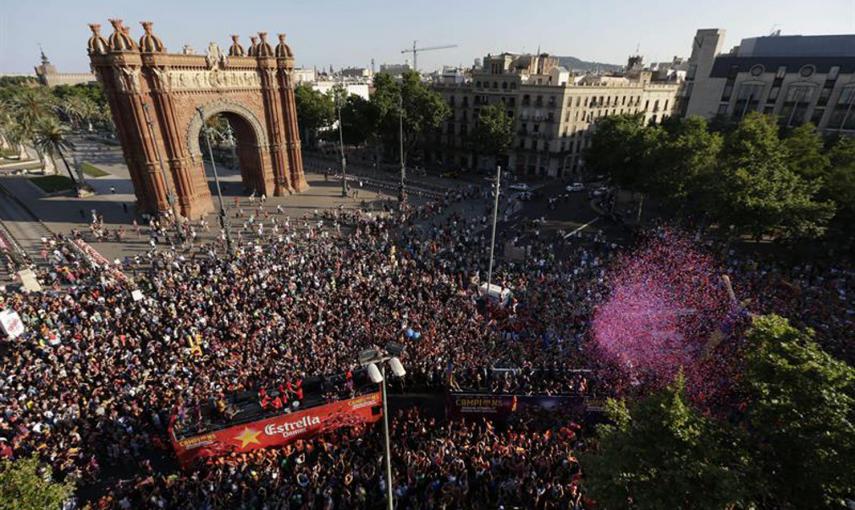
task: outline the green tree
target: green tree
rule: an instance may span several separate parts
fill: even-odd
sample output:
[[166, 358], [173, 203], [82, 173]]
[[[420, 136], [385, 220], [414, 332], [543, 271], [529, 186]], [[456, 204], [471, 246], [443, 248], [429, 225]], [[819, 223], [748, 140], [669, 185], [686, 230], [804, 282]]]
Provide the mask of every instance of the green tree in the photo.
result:
[[513, 141], [513, 119], [507, 115], [504, 102], [497, 102], [480, 109], [478, 120], [473, 140], [476, 151], [480, 154], [495, 158], [499, 161], [503, 161]]
[[827, 153], [831, 167], [823, 179], [820, 197], [835, 202], [836, 211], [829, 228], [829, 236], [832, 240], [840, 242], [844, 248], [851, 248], [855, 241], [855, 229], [851, 228], [855, 220], [855, 139], [848, 137], [841, 137], [833, 143]]
[[687, 402], [683, 377], [681, 373], [673, 384], [629, 406], [622, 402], [610, 400], [607, 405], [607, 413], [613, 424], [600, 425], [597, 430], [598, 437], [589, 453], [582, 454], [581, 459], [587, 490], [601, 507], [609, 509], [721, 509], [743, 500], [740, 472], [735, 449], [730, 449], [720, 424], [701, 415]]
[[14, 461], [4, 460], [0, 464], [0, 510], [59, 510], [64, 502], [73, 495], [74, 486], [69, 483], [57, 483], [52, 480], [52, 469], [48, 466], [41, 468], [37, 456]]
[[855, 470], [851, 469], [855, 455], [855, 369], [824, 352], [814, 341], [812, 331], [801, 331], [791, 326], [786, 319], [772, 315], [755, 318], [747, 334], [745, 385], [751, 402], [747, 410], [746, 419], [752, 438], [750, 442], [753, 471], [758, 499], [775, 508], [841, 508], [843, 498], [855, 496]]
[[675, 209], [682, 209], [688, 205], [702, 205], [706, 200], [708, 187], [715, 173], [723, 141], [720, 134], [710, 131], [706, 120], [700, 117], [692, 117], [685, 119], [672, 120], [668, 123], [667, 134], [664, 138], [659, 153], [650, 169], [651, 178], [647, 187], [653, 195], [661, 199], [669, 206]]
[[313, 144], [319, 130], [331, 126], [335, 118], [335, 107], [331, 95], [322, 93], [305, 84], [300, 84], [295, 89], [295, 101], [299, 126], [307, 145]]
[[358, 95], [350, 94], [347, 98], [342, 108], [341, 115], [342, 119], [343, 135], [346, 144], [353, 145], [361, 145], [376, 138], [379, 113], [374, 104]]
[[48, 157], [53, 159], [58, 155], [63, 162], [69, 176], [76, 186], [78, 185], [78, 179], [74, 176], [70, 166], [65, 155], [65, 151], [74, 149], [74, 145], [68, 138], [68, 128], [62, 125], [53, 117], [46, 117], [39, 120], [36, 125], [33, 137], [33, 142], [38, 151]]
[[830, 201], [818, 202], [813, 199], [819, 188], [819, 183], [808, 182], [790, 169], [786, 163], [787, 151], [778, 136], [778, 128], [773, 118], [752, 112], [745, 117], [736, 130], [727, 137], [724, 148], [719, 183], [716, 214], [721, 224], [736, 226], [740, 232], [747, 232], [759, 239], [762, 235], [771, 235], [775, 237], [816, 237], [822, 234], [833, 213], [833, 205]]
[[786, 161], [793, 172], [808, 180], [814, 180], [824, 176], [830, 167], [830, 161], [823, 148], [823, 140], [812, 123], [808, 123], [795, 128], [783, 141], [786, 152]]
[[626, 114], [601, 118], [596, 124], [590, 145], [585, 152], [585, 159], [586, 165], [593, 173], [609, 175], [615, 184], [623, 188], [636, 190], [641, 187], [641, 177], [638, 167], [642, 158], [642, 151], [639, 143], [643, 139], [642, 133], [646, 128], [643, 124], [643, 116]]
[[636, 220], [640, 222], [645, 194], [655, 189], [655, 171], [657, 167], [665, 132], [661, 126], [644, 126], [642, 114], [626, 114], [622, 115], [604, 117], [597, 122], [590, 146], [586, 151], [585, 156], [586, 165], [596, 173], [603, 173], [610, 176], [614, 184], [621, 188], [634, 191], [640, 195]]
[[450, 114], [450, 108], [441, 96], [422, 82], [417, 72], [408, 72], [403, 75], [400, 83], [395, 82], [391, 76], [386, 73], [379, 73], [375, 75], [373, 84], [375, 88], [371, 101], [375, 106], [378, 114], [378, 133], [388, 158], [397, 153], [400, 138], [399, 133], [399, 117], [401, 113], [401, 103], [403, 103], [403, 142], [406, 158], [419, 144], [424, 142], [426, 133], [439, 127]]

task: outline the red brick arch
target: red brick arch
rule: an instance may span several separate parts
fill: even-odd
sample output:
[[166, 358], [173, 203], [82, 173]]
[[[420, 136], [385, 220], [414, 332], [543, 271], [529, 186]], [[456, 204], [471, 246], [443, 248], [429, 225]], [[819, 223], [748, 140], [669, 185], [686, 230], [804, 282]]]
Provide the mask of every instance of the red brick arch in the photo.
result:
[[214, 210], [198, 142], [202, 121], [220, 113], [229, 119], [238, 140], [238, 153], [244, 185], [260, 194], [276, 196], [304, 190], [307, 186], [304, 176], [292, 78], [293, 56], [282, 35], [275, 50], [266, 40], [266, 34], [259, 34], [261, 41], [245, 55], [236, 38], [228, 55], [212, 42], [205, 55], [167, 53], [162, 43], [151, 32], [151, 23], [143, 23], [145, 33], [137, 45], [120, 20], [111, 20], [114, 31], [107, 40], [100, 36], [98, 25], [90, 25], [93, 33], [88, 46], [92, 67], [105, 91], [134, 186], [138, 207], [142, 212], [157, 213], [169, 209], [168, 191], [175, 192], [180, 215], [196, 218]]

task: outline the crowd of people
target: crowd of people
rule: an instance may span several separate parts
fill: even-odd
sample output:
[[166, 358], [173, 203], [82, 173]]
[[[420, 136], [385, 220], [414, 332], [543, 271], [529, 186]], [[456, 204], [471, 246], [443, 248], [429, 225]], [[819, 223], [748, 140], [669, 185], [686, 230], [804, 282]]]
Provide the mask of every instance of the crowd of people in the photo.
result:
[[[392, 388], [399, 392], [421, 389], [602, 397], [620, 392], [620, 380], [602, 375], [607, 369], [589, 342], [591, 313], [608, 296], [606, 270], [618, 247], [597, 237], [584, 242], [555, 233], [501, 234], [496, 245], [525, 245], [525, 258], [498, 263], [492, 277], [514, 293], [505, 307], [481, 300], [476, 287], [484, 281], [489, 238], [487, 206], [480, 215], [462, 211], [457, 205], [490, 197], [473, 186], [403, 212], [324, 211], [291, 219], [262, 200], [236, 213], [277, 227], [249, 232], [229, 255], [222, 239], [188, 249], [168, 248], [157, 241], [149, 252], [127, 262], [135, 275], [132, 283], [110, 278], [60, 242], [49, 252], [50, 268], [40, 275], [56, 285], [43, 292], [8, 292], [0, 296], [0, 309], [15, 309], [27, 327], [24, 336], [0, 341], [0, 456], [15, 458], [35, 453], [55, 468], [59, 477], [75, 481], [95, 508], [368, 508], [382, 499], [384, 483], [377, 430], [345, 430], [289, 446], [214, 459], [185, 473], [163, 460], [170, 457], [166, 427], [173, 412], [240, 392], [253, 392], [316, 375], [354, 371], [360, 350], [394, 341], [406, 348], [401, 358], [409, 374]], [[400, 508], [588, 508], [574, 451], [580, 447], [580, 427], [568, 416], [498, 426], [482, 421], [448, 424], [434, 417], [408, 410], [393, 423], [394, 489]], [[817, 328], [820, 341], [840, 341], [852, 327], [851, 272], [802, 267], [788, 280], [731, 254], [725, 260], [739, 294], [758, 296], [754, 306], [782, 313]], [[166, 227], [153, 224], [154, 234], [169, 235]]]

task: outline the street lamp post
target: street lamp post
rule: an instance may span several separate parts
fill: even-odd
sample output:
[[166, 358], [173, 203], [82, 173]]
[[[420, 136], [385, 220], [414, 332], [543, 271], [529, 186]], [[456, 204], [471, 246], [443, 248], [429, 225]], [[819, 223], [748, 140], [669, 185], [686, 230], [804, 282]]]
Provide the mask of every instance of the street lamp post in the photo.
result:
[[232, 254], [232, 241], [226, 218], [225, 206], [223, 200], [219, 178], [210, 141], [210, 133], [205, 124], [205, 117], [202, 107], [196, 107], [202, 123], [201, 128], [204, 134], [214, 176], [219, 205], [219, 221], [221, 230], [225, 235], [226, 245], [228, 253]]
[[172, 187], [167, 179], [162, 157], [160, 153], [158, 144], [156, 140], [153, 128], [153, 123], [150, 116], [149, 107], [149, 103], [143, 103], [143, 112], [153, 147], [154, 147], [156, 156], [158, 160], [159, 168], [162, 180], [167, 191], [167, 201], [171, 209], [176, 232], [178, 239], [183, 242], [184, 236], [179, 224], [179, 218], [175, 202], [175, 198]]
[[487, 293], [489, 294], [491, 282], [494, 258], [494, 252], [498, 209], [500, 189], [501, 166], [497, 166], [494, 207], [493, 210], [492, 228], [489, 261], [487, 277]]
[[382, 404], [384, 436], [386, 481], [387, 510], [393, 510], [394, 506], [392, 483], [391, 454], [389, 428], [385, 364], [388, 364], [394, 375], [401, 378], [407, 373], [397, 356], [403, 351], [403, 347], [393, 343], [388, 343], [383, 351], [375, 348], [362, 351], [359, 356], [359, 361], [362, 366], [367, 368], [369, 377], [372, 382], [381, 384]]
[[[340, 93], [336, 93], [335, 96], [339, 128], [339, 135], [341, 159], [342, 179], [342, 197], [347, 197], [348, 191], [346, 169], [346, 160], [343, 143], [343, 129], [341, 113], [340, 97]], [[341, 93], [345, 90], [342, 84]]]
[[404, 156], [403, 129], [403, 97], [402, 92], [399, 92], [399, 139], [400, 161], [400, 178], [399, 201], [401, 206], [405, 205], [406, 197], [405, 185], [406, 171]]

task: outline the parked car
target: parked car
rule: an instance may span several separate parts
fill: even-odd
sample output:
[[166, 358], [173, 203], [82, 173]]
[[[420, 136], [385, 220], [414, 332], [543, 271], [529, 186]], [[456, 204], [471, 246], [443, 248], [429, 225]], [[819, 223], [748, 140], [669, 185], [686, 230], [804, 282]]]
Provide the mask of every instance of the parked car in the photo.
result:
[[583, 183], [575, 182], [565, 187], [566, 191], [571, 192], [575, 192], [582, 191], [586, 188], [585, 187]]
[[531, 190], [532, 189], [528, 184], [524, 183], [517, 183], [510, 186], [509, 187], [510, 189], [515, 191], [519, 191], [526, 192]]
[[609, 192], [609, 188], [605, 186], [601, 186], [591, 191], [590, 195], [593, 197], [599, 197], [604, 195], [608, 193]]

